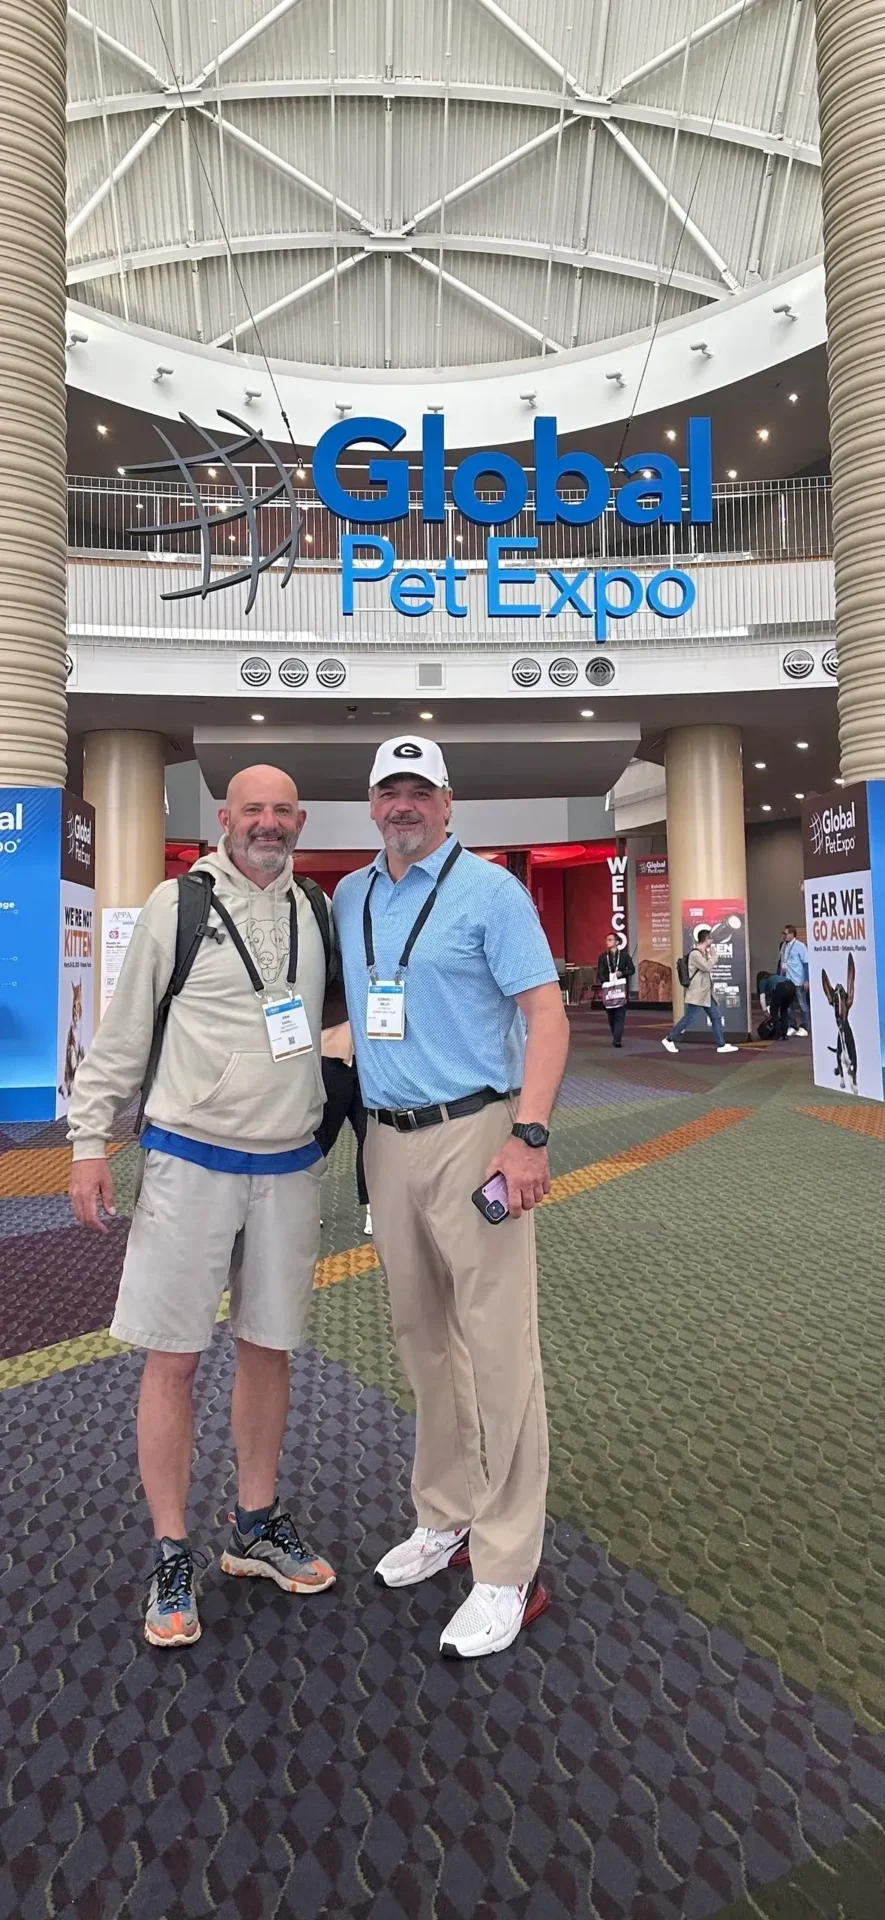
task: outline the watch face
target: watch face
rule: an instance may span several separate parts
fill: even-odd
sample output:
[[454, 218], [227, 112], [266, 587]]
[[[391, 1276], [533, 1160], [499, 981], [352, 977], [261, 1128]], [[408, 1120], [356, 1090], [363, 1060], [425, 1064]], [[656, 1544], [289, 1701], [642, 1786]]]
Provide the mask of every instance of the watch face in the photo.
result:
[[548, 1130], [538, 1123], [531, 1123], [526, 1127], [525, 1136], [526, 1143], [535, 1148], [540, 1148], [546, 1145], [548, 1137]]

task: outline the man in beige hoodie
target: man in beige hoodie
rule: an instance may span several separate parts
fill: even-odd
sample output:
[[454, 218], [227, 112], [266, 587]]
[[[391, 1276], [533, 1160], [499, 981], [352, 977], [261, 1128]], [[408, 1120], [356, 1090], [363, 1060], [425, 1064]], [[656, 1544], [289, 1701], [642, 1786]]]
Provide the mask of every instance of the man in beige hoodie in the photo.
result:
[[[193, 1386], [201, 1354], [210, 1343], [223, 1290], [229, 1285], [237, 1361], [231, 1415], [238, 1465], [238, 1499], [233, 1532], [220, 1564], [231, 1575], [267, 1577], [290, 1593], [320, 1592], [335, 1581], [331, 1567], [310, 1552], [275, 1496], [278, 1465], [289, 1405], [289, 1353], [304, 1337], [318, 1247], [321, 1156], [314, 1137], [324, 1109], [319, 1047], [327, 966], [322, 936], [307, 895], [293, 884], [292, 856], [306, 817], [293, 781], [277, 768], [257, 765], [234, 777], [219, 816], [223, 834], [218, 850], [194, 867], [211, 875], [214, 899], [207, 930], [182, 991], [172, 999], [158, 1069], [146, 1100], [143, 1177], [131, 1229], [111, 1333], [147, 1351], [138, 1409], [138, 1461], [154, 1527], [155, 1555], [145, 1623], [147, 1641], [164, 1646], [192, 1643], [200, 1636], [194, 1561], [185, 1519], [193, 1452]], [[179, 883], [166, 880], [154, 891], [138, 918], [113, 1000], [76, 1078], [68, 1117], [74, 1156], [70, 1193], [77, 1218], [90, 1229], [106, 1231], [101, 1212], [113, 1213], [113, 1182], [106, 1150], [114, 1118], [143, 1085], [158, 1008], [173, 974]]]

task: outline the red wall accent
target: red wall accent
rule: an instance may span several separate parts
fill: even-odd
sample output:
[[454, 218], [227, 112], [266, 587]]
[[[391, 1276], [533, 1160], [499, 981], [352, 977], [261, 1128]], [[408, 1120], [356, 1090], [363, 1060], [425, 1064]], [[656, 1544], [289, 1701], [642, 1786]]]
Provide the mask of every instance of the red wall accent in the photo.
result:
[[604, 947], [606, 935], [611, 929], [612, 894], [610, 870], [604, 862], [569, 868], [564, 875], [566, 956], [570, 964], [584, 966], [594, 965]]
[[561, 868], [532, 867], [531, 888], [543, 927], [554, 958], [564, 960], [566, 953], [564, 874]]

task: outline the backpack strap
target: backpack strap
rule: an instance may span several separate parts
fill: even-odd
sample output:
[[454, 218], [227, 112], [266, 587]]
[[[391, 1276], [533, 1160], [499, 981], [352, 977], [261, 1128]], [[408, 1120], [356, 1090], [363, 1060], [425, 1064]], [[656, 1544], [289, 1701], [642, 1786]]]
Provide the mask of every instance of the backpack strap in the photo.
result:
[[339, 957], [331, 923], [327, 899], [319, 884], [308, 876], [295, 873], [293, 877], [294, 883], [308, 899], [322, 938], [325, 960], [327, 991], [337, 977]]
[[156, 1076], [172, 1001], [184, 987], [208, 928], [209, 917], [213, 904], [213, 881], [210, 873], [203, 871], [179, 876], [175, 957], [172, 973], [157, 1009], [149, 1054], [141, 1089], [135, 1131], [138, 1137], [143, 1129], [146, 1103]]

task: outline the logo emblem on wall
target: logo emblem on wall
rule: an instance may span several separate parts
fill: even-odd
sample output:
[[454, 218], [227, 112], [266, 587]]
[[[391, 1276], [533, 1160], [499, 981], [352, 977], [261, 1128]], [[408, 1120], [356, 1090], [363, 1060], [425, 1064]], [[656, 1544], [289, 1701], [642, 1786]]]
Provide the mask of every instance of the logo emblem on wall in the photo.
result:
[[822, 851], [824, 835], [822, 819], [819, 813], [815, 813], [811, 818], [809, 824], [809, 833], [813, 852], [817, 857]]
[[813, 673], [815, 663], [813, 655], [806, 648], [795, 648], [783, 656], [782, 664], [783, 670], [788, 678], [795, 681], [805, 680]]
[[330, 658], [319, 662], [316, 669], [316, 677], [319, 684], [326, 689], [335, 689], [343, 684], [347, 675], [346, 665], [338, 659]]
[[[161, 598], [168, 601], [197, 597], [204, 599], [210, 594], [242, 583], [249, 586], [245, 613], [252, 612], [262, 574], [285, 558], [288, 562], [280, 587], [288, 585], [298, 557], [303, 516], [295, 498], [291, 476], [266, 438], [234, 415], [219, 409], [217, 417], [237, 429], [240, 437], [225, 444], [182, 412], [179, 416], [186, 428], [204, 442], [205, 452], [184, 457], [159, 426], [154, 427], [170, 458], [125, 469], [125, 478], [173, 476], [183, 481], [193, 510], [193, 518], [179, 517], [149, 525], [136, 524], [125, 529], [129, 537], [178, 540], [199, 535], [202, 579], [195, 585], [163, 592]], [[245, 526], [248, 545], [248, 565], [212, 577], [213, 537], [240, 524]], [[236, 497], [230, 502], [207, 498], [208, 489], [199, 487], [194, 474], [204, 472], [209, 462], [221, 468]], [[262, 552], [262, 513], [273, 506], [283, 515], [284, 535], [270, 551]], [[253, 470], [260, 464], [278, 477], [264, 490], [255, 492]], [[245, 465], [253, 484], [249, 486], [240, 465]], [[170, 549], [180, 553], [180, 545]]]
[[825, 651], [821, 663], [824, 671], [829, 677], [836, 678], [838, 673], [838, 655], [836, 647], [832, 646]]
[[616, 670], [614, 665], [610, 659], [598, 657], [590, 660], [586, 668], [586, 678], [591, 685], [598, 689], [602, 688], [611, 684], [615, 677]]
[[550, 665], [548, 671], [550, 681], [555, 687], [564, 688], [574, 685], [578, 677], [578, 667], [574, 661], [566, 657], [561, 657], [554, 660]]
[[240, 678], [249, 689], [257, 689], [267, 685], [271, 677], [271, 668], [267, 660], [259, 656], [251, 656], [240, 663]]
[[528, 657], [523, 657], [515, 662], [511, 670], [513, 682], [523, 689], [529, 689], [537, 685], [541, 678], [541, 667], [538, 662]]
[[278, 672], [280, 681], [287, 687], [291, 689], [298, 689], [306, 683], [308, 678], [308, 666], [303, 660], [290, 655], [279, 664]]

